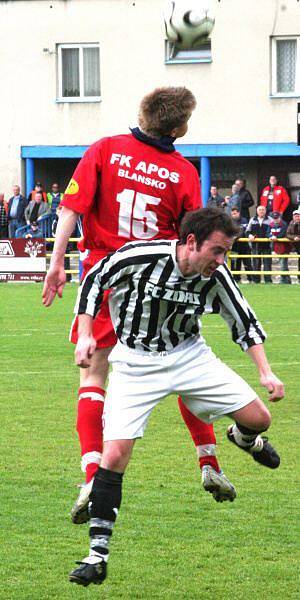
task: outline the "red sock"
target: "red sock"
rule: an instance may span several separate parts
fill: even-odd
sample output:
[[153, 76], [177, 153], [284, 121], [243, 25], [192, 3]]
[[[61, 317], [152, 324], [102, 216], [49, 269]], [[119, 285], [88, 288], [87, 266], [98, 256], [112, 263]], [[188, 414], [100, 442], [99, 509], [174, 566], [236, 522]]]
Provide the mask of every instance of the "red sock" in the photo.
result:
[[216, 440], [214, 432], [213, 425], [205, 423], [192, 414], [185, 405], [179, 396], [178, 401], [179, 408], [183, 419], [189, 431], [197, 450], [197, 453], [199, 458], [200, 468], [201, 468], [205, 465], [210, 465], [218, 472], [220, 472], [220, 468], [215, 453]]
[[93, 386], [88, 386], [79, 388], [78, 397], [77, 428], [81, 449], [82, 463], [82, 469], [86, 474], [86, 482], [88, 483], [94, 476], [99, 467], [103, 446], [103, 434], [102, 417], [104, 402], [105, 391], [99, 387]]

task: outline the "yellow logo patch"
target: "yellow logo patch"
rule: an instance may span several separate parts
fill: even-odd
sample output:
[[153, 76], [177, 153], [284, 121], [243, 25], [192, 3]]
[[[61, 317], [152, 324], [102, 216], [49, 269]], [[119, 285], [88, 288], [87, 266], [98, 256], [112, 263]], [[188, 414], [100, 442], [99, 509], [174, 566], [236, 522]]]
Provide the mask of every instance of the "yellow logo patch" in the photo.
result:
[[79, 190], [79, 186], [77, 182], [72, 178], [69, 183], [67, 188], [65, 192], [65, 194], [71, 195], [75, 195]]

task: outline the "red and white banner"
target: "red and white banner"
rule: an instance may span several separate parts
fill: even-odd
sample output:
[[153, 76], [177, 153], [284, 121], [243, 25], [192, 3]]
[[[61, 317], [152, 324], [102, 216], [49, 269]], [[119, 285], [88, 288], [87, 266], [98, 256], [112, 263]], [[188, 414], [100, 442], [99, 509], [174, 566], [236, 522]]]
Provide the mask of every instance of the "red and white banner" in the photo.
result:
[[46, 254], [45, 239], [35, 238], [19, 239], [14, 239], [0, 240], [0, 281], [43, 281], [46, 273]]

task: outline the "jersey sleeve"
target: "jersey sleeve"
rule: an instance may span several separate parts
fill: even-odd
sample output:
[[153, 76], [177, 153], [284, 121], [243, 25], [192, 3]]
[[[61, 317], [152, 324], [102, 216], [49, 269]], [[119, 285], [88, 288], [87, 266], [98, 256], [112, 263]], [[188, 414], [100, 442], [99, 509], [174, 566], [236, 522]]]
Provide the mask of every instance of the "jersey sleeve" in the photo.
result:
[[228, 268], [224, 265], [217, 270], [215, 275], [218, 283], [216, 287], [218, 310], [219, 314], [225, 321], [231, 331], [233, 341], [239, 345], [243, 351], [248, 350], [251, 346], [263, 343], [266, 338], [266, 335], [254, 312], [251, 308], [235, 283]]
[[83, 157], [78, 164], [65, 192], [61, 201], [61, 205], [66, 207], [80, 214], [84, 214], [89, 211], [94, 201], [95, 196], [101, 171], [101, 154], [102, 140], [92, 145], [85, 153]]

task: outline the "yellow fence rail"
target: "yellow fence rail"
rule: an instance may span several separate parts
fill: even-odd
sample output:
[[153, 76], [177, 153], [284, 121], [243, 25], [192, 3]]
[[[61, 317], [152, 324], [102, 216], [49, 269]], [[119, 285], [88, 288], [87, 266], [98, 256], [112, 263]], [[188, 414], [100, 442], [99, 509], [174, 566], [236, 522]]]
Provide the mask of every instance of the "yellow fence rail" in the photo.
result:
[[[247, 258], [252, 260], [262, 258], [269, 258], [274, 259], [287, 258], [293, 260], [300, 259], [300, 255], [294, 252], [282, 254], [278, 254], [274, 252], [269, 254], [258, 254], [254, 253], [244, 254], [239, 254], [235, 252], [229, 252], [227, 256], [227, 263], [229, 268], [231, 269], [232, 261], [234, 260]], [[236, 270], [232, 270], [233, 275], [279, 275], [300, 276], [300, 270], [286, 271], [275, 270], [267, 271], [262, 270], [258, 271]], [[259, 242], [268, 243], [288, 243], [293, 245], [293, 241], [286, 238], [280, 238], [276, 240], [271, 240], [267, 238], [255, 238], [255, 240], [249, 240], [249, 238], [239, 238], [236, 242], [245, 242], [251, 245], [251, 244]], [[65, 258], [77, 258], [79, 262], [79, 254], [78, 250], [73, 252], [69, 252], [65, 254]], [[66, 270], [66, 273], [71, 274], [79, 274], [79, 268], [77, 269], [70, 269]], [[46, 242], [54, 243], [55, 239], [53, 238], [46, 238]], [[78, 242], [80, 238], [70, 238], [69, 242]], [[51, 252], [47, 252], [45, 257], [51, 258], [52, 254]]]

